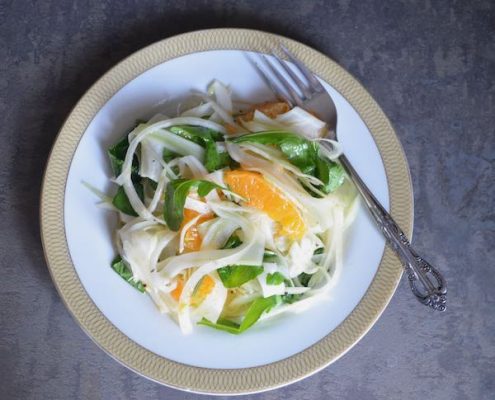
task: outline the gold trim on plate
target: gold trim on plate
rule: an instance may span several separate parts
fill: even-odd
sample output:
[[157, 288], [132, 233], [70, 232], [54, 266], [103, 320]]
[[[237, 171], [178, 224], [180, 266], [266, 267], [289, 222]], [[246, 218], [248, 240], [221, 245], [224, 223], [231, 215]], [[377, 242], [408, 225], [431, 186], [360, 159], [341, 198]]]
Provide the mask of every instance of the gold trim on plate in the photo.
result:
[[151, 352], [132, 341], [107, 320], [88, 296], [78, 277], [70, 257], [65, 235], [64, 216], [64, 192], [71, 161], [82, 136], [95, 115], [108, 100], [127, 83], [150, 68], [172, 59], [195, 52], [220, 49], [237, 49], [269, 53], [278, 43], [282, 43], [319, 76], [341, 93], [352, 105], [367, 125], [377, 145], [385, 167], [390, 196], [391, 214], [410, 238], [412, 233], [413, 217], [413, 200], [411, 180], [405, 155], [390, 122], [368, 92], [347, 72], [327, 57], [305, 45], [283, 37], [259, 31], [239, 29], [213, 29], [187, 33], [157, 42], [133, 54], [118, 64], [93, 85], [77, 104], [65, 122], [52, 149], [44, 176], [41, 200], [41, 234], [46, 260], [55, 285], [67, 307], [85, 332], [107, 353], [131, 369], [155, 381], [172, 387], [195, 392], [218, 394], [237, 394], [257, 392], [279, 387], [301, 379], [325, 367], [343, 355], [369, 330], [384, 310], [394, 293], [402, 274], [402, 268], [398, 260], [388, 248], [384, 252], [379, 268], [364, 297], [348, 317], [334, 330], [317, 343], [301, 352], [283, 360], [262, 366], [243, 369], [210, 369], [194, 367], [174, 362]]

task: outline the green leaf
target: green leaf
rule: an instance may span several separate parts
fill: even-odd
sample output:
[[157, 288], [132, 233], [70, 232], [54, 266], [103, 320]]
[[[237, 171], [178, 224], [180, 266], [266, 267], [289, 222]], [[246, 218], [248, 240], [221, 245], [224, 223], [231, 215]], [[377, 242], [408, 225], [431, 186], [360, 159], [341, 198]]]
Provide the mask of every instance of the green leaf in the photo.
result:
[[324, 250], [324, 249], [325, 248], [321, 247], [317, 249], [316, 249], [313, 254], [314, 255], [318, 255], [323, 254]]
[[164, 218], [170, 230], [179, 231], [183, 219], [183, 212], [186, 199], [190, 190], [197, 189], [198, 195], [202, 197], [207, 195], [212, 189], [220, 189], [225, 190], [227, 189], [210, 181], [198, 180], [176, 179], [167, 184], [165, 192]]
[[303, 286], [307, 287], [312, 275], [308, 274], [303, 272], [304, 273], [302, 273], [298, 275], [298, 279], [302, 286]]
[[257, 322], [263, 313], [268, 311], [282, 302], [281, 296], [277, 295], [274, 295], [266, 298], [259, 298], [254, 301], [253, 302], [247, 311], [243, 320], [240, 324], [224, 319], [219, 319], [216, 324], [204, 318], [197, 323], [199, 324], [207, 326], [234, 334], [241, 334]]
[[264, 255], [263, 258], [263, 262], [270, 263], [276, 263], [278, 260], [278, 256], [275, 252], [268, 250], [265, 249]]
[[224, 168], [230, 165], [231, 159], [227, 152], [220, 152], [217, 147], [216, 143], [213, 141], [208, 141], [206, 144], [205, 158], [204, 163], [205, 168], [210, 172], [216, 171], [216, 170]]
[[345, 173], [343, 167], [339, 164], [329, 160], [318, 157], [316, 167], [316, 177], [323, 182], [323, 186], [320, 187], [320, 190], [327, 194], [332, 192], [342, 185], [345, 177]]
[[286, 294], [281, 296], [281, 300], [283, 303], [292, 304], [300, 300], [302, 296], [302, 294]]
[[168, 128], [168, 130], [175, 134], [200, 145], [205, 148], [205, 159], [204, 164], [206, 169], [210, 172], [229, 166], [232, 160], [227, 152], [219, 152], [215, 142], [224, 140], [223, 134], [217, 131], [205, 127], [184, 125], [179, 125]]
[[132, 272], [128, 266], [120, 256], [118, 256], [112, 261], [111, 265], [112, 269], [119, 275], [127, 282], [132, 286], [141, 292], [145, 293], [145, 286], [142, 282], [134, 280]]
[[[224, 249], [230, 249], [235, 248], [239, 246], [243, 243], [241, 239], [234, 232], [229, 238], [225, 244], [223, 248]], [[274, 252], [270, 250], [266, 249], [265, 249], [263, 258], [263, 262], [276, 262], [278, 259], [278, 255]]]
[[[225, 287], [230, 288], [238, 287], [259, 275], [264, 271], [262, 266], [233, 265], [231, 266], [226, 266], [218, 269], [217, 271]], [[236, 234], [232, 234], [223, 247], [223, 249], [231, 249], [239, 246], [243, 243]]]
[[227, 241], [224, 246], [223, 249], [232, 249], [237, 247], [241, 245], [242, 243], [242, 242], [239, 237], [236, 234], [232, 234]]
[[214, 323], [209, 320], [205, 318], [202, 318], [198, 323], [198, 325], [202, 325], [206, 326], [233, 334], [238, 334], [242, 333], [240, 330], [240, 325], [234, 322], [222, 318], [218, 318], [217, 323]]
[[282, 274], [278, 272], [273, 272], [275, 273], [271, 273], [267, 274], [266, 279], [267, 286], [268, 285], [278, 285], [284, 282], [285, 278]]
[[231, 265], [223, 267], [216, 269], [225, 288], [236, 288], [253, 279], [263, 272], [263, 266], [239, 265]]
[[[119, 185], [117, 192], [112, 201], [112, 203], [117, 209], [126, 214], [133, 216], [137, 216], [137, 214], [132, 207], [123, 187]], [[143, 200], [144, 198], [144, 194], [143, 185], [140, 183], [134, 183], [134, 187], [140, 199]]]
[[110, 159], [112, 170], [115, 176], [120, 175], [124, 161], [127, 150], [129, 145], [127, 136], [120, 141], [112, 147], [107, 150], [107, 153]]
[[260, 132], [244, 135], [231, 140], [236, 143], [250, 142], [277, 146], [284, 154], [287, 157], [288, 161], [297, 167], [304, 173], [313, 175], [315, 168], [316, 160], [318, 157], [317, 144], [306, 139], [294, 133], [275, 130], [277, 131], [270, 131]]
[[180, 176], [180, 169], [178, 165], [174, 165], [176, 166], [171, 167], [172, 173], [173, 171], [176, 176]]
[[167, 163], [176, 158], [180, 155], [172, 151], [167, 148], [164, 148], [162, 154], [162, 159]]
[[152, 179], [150, 178], [143, 178], [144, 181], [150, 186], [153, 191], [156, 191], [158, 186], [158, 183]]
[[[128, 135], [125, 135], [123, 139], [107, 150], [108, 155], [110, 160], [112, 170], [115, 176], [121, 175], [122, 168], [129, 145], [128, 139]], [[131, 169], [133, 174], [138, 174], [138, 161], [136, 156], [134, 156], [132, 165]]]
[[249, 142], [275, 146], [279, 148], [287, 158], [289, 162], [299, 168], [302, 172], [316, 177], [322, 181], [323, 185], [318, 188], [322, 191], [327, 194], [334, 191], [343, 183], [345, 174], [341, 165], [325, 158], [320, 155], [319, 150], [319, 144], [296, 134], [291, 132], [274, 130], [276, 131], [267, 131], [248, 134], [232, 139], [233, 143], [238, 143]]
[[206, 141], [210, 140], [217, 141], [221, 141], [225, 138], [222, 133], [211, 129], [199, 126], [182, 125], [178, 125], [166, 128], [171, 132], [186, 139], [194, 142], [201, 145], [205, 145]]

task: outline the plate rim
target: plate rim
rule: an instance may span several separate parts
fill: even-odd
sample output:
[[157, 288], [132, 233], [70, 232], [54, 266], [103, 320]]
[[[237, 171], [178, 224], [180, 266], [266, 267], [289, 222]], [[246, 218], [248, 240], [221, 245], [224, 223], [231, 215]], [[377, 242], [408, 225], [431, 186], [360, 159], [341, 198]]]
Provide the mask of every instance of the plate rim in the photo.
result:
[[325, 55], [299, 42], [276, 34], [255, 30], [232, 28], [221, 28], [189, 32], [161, 40], [137, 51], [118, 63], [93, 84], [72, 109], [59, 132], [49, 155], [42, 182], [40, 209], [40, 232], [45, 259], [54, 284], [63, 302], [74, 319], [88, 336], [103, 350], [120, 363], [144, 377], [173, 388], [204, 394], [235, 395], [260, 392], [281, 387], [300, 380], [321, 370], [345, 354], [368, 332], [381, 315], [393, 296], [402, 275], [402, 266], [389, 248], [385, 249], [376, 273], [368, 289], [358, 304], [339, 326], [315, 344], [288, 358], [261, 366], [237, 369], [215, 369], [190, 366], [170, 360], [149, 351], [127, 337], [112, 324], [95, 305], [80, 282], [68, 249], [64, 220], [65, 187], [71, 163], [79, 142], [95, 115], [114, 94], [130, 81], [155, 66], [175, 58], [197, 52], [216, 50], [244, 50], [268, 53], [278, 43], [282, 43], [324, 80], [336, 89], [353, 107], [367, 126], [377, 146], [385, 168], [391, 213], [410, 239], [413, 227], [413, 196], [411, 176], [405, 153], [391, 124], [379, 106], [363, 86], [345, 70]]

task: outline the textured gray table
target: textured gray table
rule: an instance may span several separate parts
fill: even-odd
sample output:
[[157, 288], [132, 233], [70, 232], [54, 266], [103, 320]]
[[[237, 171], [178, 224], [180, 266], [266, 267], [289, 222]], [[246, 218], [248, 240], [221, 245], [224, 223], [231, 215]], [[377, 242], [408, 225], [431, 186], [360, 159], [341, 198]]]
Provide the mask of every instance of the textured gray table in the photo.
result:
[[40, 183], [48, 152], [66, 115], [89, 86], [116, 62], [149, 43], [186, 31], [210, 27], [233, 26], [267, 30], [301, 40], [336, 59], [368, 88], [395, 125], [408, 157], [414, 183], [416, 207], [414, 244], [447, 275], [449, 286], [449, 308], [445, 314], [432, 313], [414, 301], [404, 280], [383, 316], [365, 338], [343, 358], [315, 376], [281, 390], [249, 397], [260, 399], [372, 399], [379, 398], [490, 399], [495, 397], [495, 219], [494, 215], [495, 97], [495, 4], [491, 1], [373, 1], [341, 0], [333, 2], [299, 1], [155, 1], [23, 1], [0, 1], [0, 161], [0, 397], [7, 399], [190, 399], [198, 397], [163, 387], [130, 372], [101, 351], [80, 329], [63, 306], [48, 274], [40, 243], [38, 216]]

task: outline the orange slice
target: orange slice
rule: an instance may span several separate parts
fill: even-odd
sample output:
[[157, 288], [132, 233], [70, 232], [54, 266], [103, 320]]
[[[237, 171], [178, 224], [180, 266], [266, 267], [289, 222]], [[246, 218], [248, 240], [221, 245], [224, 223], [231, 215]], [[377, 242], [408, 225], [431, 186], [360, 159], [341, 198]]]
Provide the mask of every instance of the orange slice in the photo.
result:
[[[202, 243], [202, 239], [198, 229], [198, 225], [205, 221], [213, 218], [213, 214], [209, 213], [201, 216], [196, 223], [187, 230], [184, 240], [184, 252], [188, 252], [199, 251]], [[212, 291], [215, 284], [214, 280], [209, 276], [205, 276], [198, 284], [195, 289], [191, 301], [191, 306], [198, 306], [207, 296]], [[178, 302], [180, 297], [185, 283], [183, 275], [179, 275], [176, 288], [171, 293], [172, 298], [174, 298]], [[181, 231], [186, 224], [199, 215], [199, 213], [193, 210], [188, 209], [184, 209], [184, 218], [181, 227]]]
[[[214, 281], [210, 276], [206, 275], [201, 280], [196, 287], [192, 296], [191, 301], [191, 306], [197, 306], [203, 302], [206, 297], [210, 294], [213, 289], [215, 285]], [[176, 288], [171, 292], [171, 296], [178, 302], [184, 287], [184, 279], [183, 275], [179, 275]]]
[[287, 236], [293, 240], [300, 240], [306, 231], [306, 226], [300, 213], [295, 204], [284, 196], [282, 192], [273, 186], [259, 173], [245, 170], [234, 170], [224, 172], [224, 180], [229, 186], [232, 191], [246, 199], [245, 205], [256, 208], [266, 213], [279, 225], [277, 234]]
[[[184, 252], [199, 251], [202, 243], [202, 239], [198, 229], [198, 225], [205, 221], [213, 218], [213, 214], [210, 213], [202, 215], [195, 224], [189, 228], [185, 235], [184, 244]], [[193, 210], [188, 209], [184, 209], [184, 217], [183, 221], [181, 225], [181, 231], [186, 224], [199, 215], [199, 213]]]
[[272, 119], [276, 118], [279, 115], [286, 113], [290, 110], [290, 105], [286, 102], [281, 102], [276, 101], [272, 102], [267, 102], [254, 105], [251, 110], [240, 116], [241, 119], [245, 121], [251, 121], [254, 116], [254, 111], [257, 110], [263, 113]]

